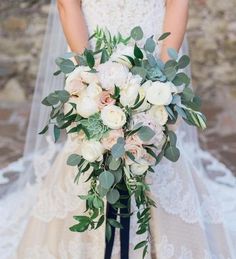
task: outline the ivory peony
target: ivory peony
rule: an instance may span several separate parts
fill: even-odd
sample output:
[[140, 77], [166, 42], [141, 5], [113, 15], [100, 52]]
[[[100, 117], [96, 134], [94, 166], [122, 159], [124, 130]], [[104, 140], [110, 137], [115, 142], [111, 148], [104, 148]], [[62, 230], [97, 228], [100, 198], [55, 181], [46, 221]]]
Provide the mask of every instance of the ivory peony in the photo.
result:
[[172, 99], [172, 95], [171, 88], [170, 84], [157, 81], [158, 82], [153, 82], [152, 85], [147, 88], [147, 92], [146, 95], [148, 102], [155, 105], [168, 105], [171, 103]]
[[120, 87], [122, 87], [125, 83], [127, 79], [129, 72], [128, 68], [125, 66], [121, 64], [109, 61], [105, 63], [98, 66], [97, 71], [98, 69], [98, 77], [101, 84], [102, 88], [106, 90], [110, 90], [114, 89], [115, 86]]

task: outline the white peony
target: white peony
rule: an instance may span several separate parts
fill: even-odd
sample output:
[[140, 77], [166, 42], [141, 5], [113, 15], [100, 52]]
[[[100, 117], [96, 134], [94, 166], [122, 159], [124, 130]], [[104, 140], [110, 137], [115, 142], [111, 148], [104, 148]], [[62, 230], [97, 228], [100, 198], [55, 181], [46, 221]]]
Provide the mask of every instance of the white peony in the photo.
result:
[[131, 172], [135, 175], [141, 175], [143, 174], [148, 170], [149, 166], [147, 163], [133, 163], [130, 167]]
[[97, 160], [101, 160], [104, 152], [105, 151], [102, 145], [99, 141], [91, 140], [86, 140], [82, 142], [81, 147], [81, 154], [84, 159], [90, 162], [93, 162]]
[[119, 44], [118, 44], [115, 50], [111, 56], [110, 59], [112, 61], [120, 63], [130, 68], [132, 67], [132, 65], [129, 60], [126, 56], [130, 56], [130, 57], [134, 58], [134, 48], [132, 46], [128, 46], [121, 43]]
[[88, 95], [86, 91], [85, 90], [79, 98], [78, 96], [78, 98], [75, 103], [76, 103], [76, 109], [78, 114], [85, 118], [87, 118], [96, 113], [99, 112], [98, 102], [97, 100], [92, 98]]
[[146, 96], [149, 103], [156, 105], [168, 105], [171, 103], [172, 99], [172, 94], [171, 87], [169, 83], [164, 83], [157, 81], [158, 82], [153, 82], [152, 85], [147, 88], [147, 92]]
[[125, 83], [127, 79], [129, 72], [128, 68], [125, 66], [121, 64], [109, 61], [107, 62], [99, 65], [97, 69], [98, 71], [98, 77], [101, 84], [102, 88], [108, 90], [112, 90], [115, 86], [120, 87], [122, 87]]
[[168, 119], [168, 112], [167, 112], [165, 107], [161, 105], [155, 105], [151, 107], [151, 108], [148, 112], [148, 113], [153, 120], [155, 122], [159, 125], [165, 125]]
[[111, 129], [120, 129], [126, 122], [126, 116], [122, 109], [117, 106], [113, 105], [107, 105], [109, 106], [105, 106], [101, 111], [101, 118], [103, 122], [103, 124], [107, 126]]
[[135, 101], [136, 100], [139, 93], [139, 90], [142, 79], [139, 75], [132, 75], [132, 73], [129, 73], [129, 75], [127, 81], [123, 87], [121, 88], [120, 97], [120, 102], [123, 106], [127, 106], [130, 107], [134, 105]]
[[91, 72], [91, 69], [89, 67], [85, 67], [86, 69], [81, 70], [81, 77], [82, 81], [88, 84], [94, 83], [98, 83], [99, 81], [98, 77], [97, 72]]

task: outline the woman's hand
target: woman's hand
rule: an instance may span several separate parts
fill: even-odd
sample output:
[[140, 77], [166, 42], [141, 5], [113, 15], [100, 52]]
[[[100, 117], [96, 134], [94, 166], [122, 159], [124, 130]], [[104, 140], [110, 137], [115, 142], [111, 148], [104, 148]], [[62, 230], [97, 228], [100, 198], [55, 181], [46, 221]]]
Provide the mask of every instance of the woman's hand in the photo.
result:
[[172, 34], [162, 42], [161, 57], [162, 61], [166, 61], [169, 59], [168, 52], [167, 53], [168, 48], [173, 48], [177, 50], [178, 51], [182, 44], [186, 29], [188, 17], [188, 0], [166, 0], [166, 11], [164, 20], [164, 24], [163, 31], [165, 32], [169, 32]]
[[69, 46], [71, 50], [78, 53], [82, 53], [87, 46], [88, 44], [88, 35], [87, 28], [81, 9], [81, 1], [79, 0], [57, 0], [57, 4], [63, 29]]

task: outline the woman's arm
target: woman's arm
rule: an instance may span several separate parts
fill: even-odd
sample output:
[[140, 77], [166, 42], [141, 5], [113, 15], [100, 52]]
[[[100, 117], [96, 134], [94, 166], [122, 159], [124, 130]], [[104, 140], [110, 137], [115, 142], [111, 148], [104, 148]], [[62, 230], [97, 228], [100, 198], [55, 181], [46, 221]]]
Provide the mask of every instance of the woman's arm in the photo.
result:
[[188, 17], [188, 0], [166, 0], [166, 12], [164, 20], [164, 26], [163, 31], [166, 32], [171, 32], [171, 35], [163, 41], [162, 45], [161, 54], [161, 59], [165, 61], [169, 59], [168, 53], [167, 52], [168, 48], [173, 48], [177, 50], [181, 47], [186, 29]]
[[81, 9], [81, 4], [80, 0], [57, 0], [57, 3], [61, 21], [64, 32], [65, 35], [68, 43], [71, 50], [78, 53], [82, 53], [85, 48], [87, 47], [88, 43], [88, 35], [87, 28]]

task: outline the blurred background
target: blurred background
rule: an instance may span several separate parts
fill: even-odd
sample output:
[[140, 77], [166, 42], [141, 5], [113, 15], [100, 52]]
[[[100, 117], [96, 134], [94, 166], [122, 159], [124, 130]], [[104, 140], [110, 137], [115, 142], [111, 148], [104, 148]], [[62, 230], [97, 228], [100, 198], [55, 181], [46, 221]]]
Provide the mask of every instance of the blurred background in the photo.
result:
[[[203, 5], [199, 4], [200, 0], [192, 0], [190, 6], [190, 17], [188, 29], [188, 34], [192, 64], [192, 73], [194, 86], [203, 99], [203, 109], [208, 118], [208, 129], [199, 135], [202, 148], [211, 151], [219, 160], [223, 162], [236, 174], [236, 50], [236, 0], [228, 0], [224, 1], [208, 0]], [[0, 7], [0, 168], [17, 159], [22, 155], [31, 101], [39, 62], [39, 58], [49, 9], [49, 0], [0, 0]]]

